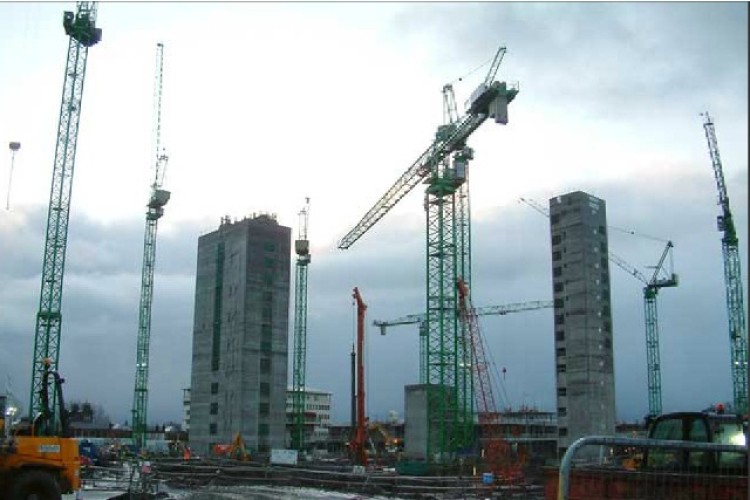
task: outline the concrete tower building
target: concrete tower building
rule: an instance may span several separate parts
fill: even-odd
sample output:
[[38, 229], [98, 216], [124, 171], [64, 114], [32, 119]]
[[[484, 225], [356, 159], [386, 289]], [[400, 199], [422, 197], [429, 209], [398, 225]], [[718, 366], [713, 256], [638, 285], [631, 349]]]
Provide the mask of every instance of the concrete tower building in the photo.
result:
[[224, 218], [218, 230], [200, 237], [198, 243], [190, 401], [190, 447], [197, 453], [207, 454], [214, 443], [230, 443], [234, 435], [239, 432], [250, 450], [266, 451], [285, 447], [286, 403], [291, 246], [291, 229], [278, 224], [274, 216], [260, 215], [234, 222]]
[[607, 229], [605, 201], [579, 191], [549, 199], [550, 215], [554, 310], [555, 351], [558, 423], [558, 450], [561, 454], [574, 440], [586, 435], [602, 435], [615, 434], [615, 395]]

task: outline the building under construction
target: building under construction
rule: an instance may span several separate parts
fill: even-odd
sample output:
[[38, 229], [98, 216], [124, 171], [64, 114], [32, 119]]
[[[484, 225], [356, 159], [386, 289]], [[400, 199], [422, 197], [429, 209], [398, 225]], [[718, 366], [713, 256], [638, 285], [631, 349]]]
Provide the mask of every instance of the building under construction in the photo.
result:
[[291, 229], [278, 224], [274, 216], [258, 215], [238, 221], [223, 219], [218, 230], [200, 237], [198, 243], [190, 403], [190, 445], [193, 451], [206, 454], [214, 444], [227, 443], [239, 432], [249, 449], [261, 451], [285, 447], [286, 395], [287, 384], [291, 241]]
[[554, 322], [558, 428], [558, 450], [561, 455], [569, 445], [579, 438], [588, 435], [609, 435], [615, 432], [615, 395], [607, 229], [605, 201], [578, 190], [549, 200], [554, 310]]

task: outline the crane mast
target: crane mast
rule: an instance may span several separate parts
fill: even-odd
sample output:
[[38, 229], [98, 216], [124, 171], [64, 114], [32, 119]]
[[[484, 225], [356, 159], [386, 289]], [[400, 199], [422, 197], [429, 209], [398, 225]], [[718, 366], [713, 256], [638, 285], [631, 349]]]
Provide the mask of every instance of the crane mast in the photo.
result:
[[309, 198], [306, 198], [306, 205], [298, 214], [300, 218], [299, 237], [295, 242], [295, 251], [297, 255], [295, 278], [294, 335], [292, 408], [293, 417], [292, 436], [292, 448], [301, 451], [304, 447], [304, 428], [306, 357], [307, 311], [307, 299], [308, 265], [311, 259], [309, 251], [308, 229], [309, 211]]
[[728, 194], [723, 174], [723, 170], [713, 121], [709, 114], [705, 112], [703, 125], [718, 191], [718, 203], [721, 207], [721, 213], [717, 218], [717, 226], [722, 235], [722, 247], [731, 357], [731, 370], [733, 382], [733, 394], [735, 411], [744, 415], [748, 410], [747, 361], [747, 337], [738, 240], [730, 207]]
[[439, 126], [432, 143], [348, 233], [339, 242], [339, 249], [347, 249], [362, 236], [419, 183], [426, 184], [424, 203], [426, 218], [426, 294], [425, 347], [427, 382], [427, 421], [426, 456], [431, 461], [446, 462], [455, 460], [460, 449], [471, 445], [473, 420], [471, 415], [472, 395], [472, 379], [467, 367], [470, 363], [466, 340], [458, 328], [456, 280], [461, 277], [470, 283], [470, 236], [467, 176], [468, 163], [473, 157], [473, 150], [466, 146], [466, 140], [490, 116], [496, 123], [507, 124], [507, 106], [518, 94], [518, 88], [493, 80], [507, 49], [500, 47], [496, 53], [489, 72], [467, 103], [465, 116], [459, 119], [450, 84], [443, 89], [446, 123]]
[[[50, 392], [45, 370], [56, 371], [58, 366], [62, 316], [61, 312], [63, 283], [72, 187], [83, 91], [89, 48], [101, 40], [102, 30], [96, 27], [97, 2], [77, 2], [76, 13], [65, 11], [63, 19], [63, 26], [69, 42], [56, 141], [45, 241], [39, 308], [36, 319], [29, 410], [29, 416], [33, 419], [36, 412], [45, 411], [41, 396], [42, 390]], [[56, 408], [54, 391], [52, 408]]]
[[147, 206], [144, 241], [143, 260], [137, 340], [137, 349], [132, 429], [134, 443], [139, 449], [145, 446], [147, 421], [149, 361], [149, 351], [151, 328], [151, 314], [153, 295], [154, 272], [158, 221], [164, 214], [164, 207], [170, 199], [170, 192], [161, 188], [168, 158], [161, 145], [161, 114], [164, 52], [163, 44], [158, 43], [156, 53], [156, 72], [154, 94], [155, 133], [154, 174], [149, 201]]

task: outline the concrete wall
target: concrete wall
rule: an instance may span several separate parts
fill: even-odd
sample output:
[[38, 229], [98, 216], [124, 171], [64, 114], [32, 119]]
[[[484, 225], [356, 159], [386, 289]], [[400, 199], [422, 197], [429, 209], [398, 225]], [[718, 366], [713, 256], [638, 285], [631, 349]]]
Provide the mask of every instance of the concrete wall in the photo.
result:
[[581, 192], [574, 192], [550, 199], [551, 244], [553, 279], [555, 353], [558, 421], [558, 447], [561, 454], [574, 440], [586, 435], [609, 435], [615, 432], [615, 394], [607, 230], [605, 201]]
[[214, 443], [229, 443], [237, 432], [241, 433], [248, 449], [257, 450], [284, 447], [285, 397], [287, 381], [287, 353], [291, 247], [291, 229], [277, 224], [275, 220], [266, 215], [234, 222], [223, 221], [218, 230], [199, 238], [193, 342], [193, 358], [191, 378], [191, 418], [190, 445], [195, 452], [207, 454]]
[[405, 385], [405, 403], [404, 456], [409, 459], [426, 459], [428, 429], [427, 428], [427, 385], [423, 384]]

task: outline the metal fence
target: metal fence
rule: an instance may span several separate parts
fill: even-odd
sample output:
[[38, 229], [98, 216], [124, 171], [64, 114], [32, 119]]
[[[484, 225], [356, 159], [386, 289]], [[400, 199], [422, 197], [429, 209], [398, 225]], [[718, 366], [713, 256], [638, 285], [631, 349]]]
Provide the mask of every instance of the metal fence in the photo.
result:
[[592, 436], [581, 438], [572, 444], [563, 457], [557, 478], [547, 482], [546, 495], [547, 500], [593, 500], [614, 499], [647, 500], [747, 500], [750, 496], [748, 473], [748, 446], [681, 441]]

